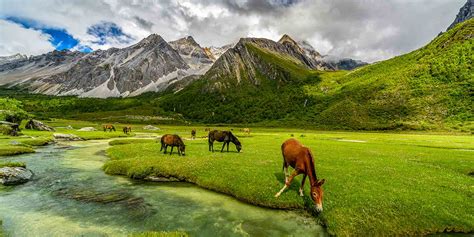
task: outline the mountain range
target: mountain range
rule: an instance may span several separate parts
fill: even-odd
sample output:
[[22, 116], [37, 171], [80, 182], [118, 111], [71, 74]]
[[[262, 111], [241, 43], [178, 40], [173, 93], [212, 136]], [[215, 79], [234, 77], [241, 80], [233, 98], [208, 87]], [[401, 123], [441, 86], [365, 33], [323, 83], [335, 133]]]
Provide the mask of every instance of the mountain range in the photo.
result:
[[[158, 92], [163, 91], [171, 85], [186, 85], [208, 71], [219, 58], [229, 50], [238, 51], [239, 44], [231, 44], [220, 47], [201, 47], [191, 35], [174, 41], [166, 42], [160, 35], [153, 34], [133, 45], [122, 49], [114, 48], [86, 53], [65, 50], [61, 51], [54, 51], [41, 55], [28, 57], [20, 54], [6, 57], [0, 57], [0, 85], [11, 87], [27, 88], [30, 92], [61, 96], [72, 95], [83, 97], [97, 97], [102, 98], [135, 96], [147, 92]], [[260, 40], [278, 47], [282, 54], [290, 54], [305, 62], [308, 68], [323, 70], [335, 70], [342, 69], [349, 70], [367, 64], [362, 62], [350, 59], [327, 60], [305, 41], [298, 43], [285, 34], [279, 42], [275, 42], [265, 39]], [[240, 41], [249, 40], [244, 38]]]

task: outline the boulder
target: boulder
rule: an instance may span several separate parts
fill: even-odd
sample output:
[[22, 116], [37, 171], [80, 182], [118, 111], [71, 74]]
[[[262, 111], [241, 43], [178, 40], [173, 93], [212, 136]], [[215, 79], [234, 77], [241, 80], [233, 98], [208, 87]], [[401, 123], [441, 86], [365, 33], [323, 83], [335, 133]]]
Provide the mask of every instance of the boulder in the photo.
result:
[[150, 125], [146, 125], [148, 126], [144, 126], [143, 129], [146, 130], [160, 130], [160, 128]]
[[2, 167], [4, 168], [0, 168], [0, 183], [4, 185], [15, 185], [25, 183], [29, 181], [33, 176], [34, 175], [32, 171], [28, 169], [21, 167]]
[[20, 131], [19, 126], [19, 124], [15, 123], [13, 123], [5, 121], [0, 121], [0, 133], [4, 135], [17, 136], [18, 136]]
[[40, 121], [32, 119], [31, 119], [26, 123], [25, 128], [26, 129], [36, 130], [43, 131], [55, 131], [54, 128], [51, 127], [45, 124]]
[[96, 131], [97, 129], [93, 127], [84, 127], [78, 130], [76, 131]]
[[72, 141], [79, 141], [83, 140], [83, 139], [73, 134], [68, 134], [54, 133], [53, 136], [55, 140]]

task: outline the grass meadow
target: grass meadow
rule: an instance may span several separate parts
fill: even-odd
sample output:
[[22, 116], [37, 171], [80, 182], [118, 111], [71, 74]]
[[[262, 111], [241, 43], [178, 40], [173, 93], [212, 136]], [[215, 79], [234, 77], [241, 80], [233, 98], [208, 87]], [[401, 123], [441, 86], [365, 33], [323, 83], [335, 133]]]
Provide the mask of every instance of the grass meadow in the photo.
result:
[[[229, 153], [209, 152], [203, 128], [198, 128], [198, 139], [190, 140], [190, 128], [182, 127], [163, 128], [163, 133], [171, 133], [173, 129], [186, 140], [186, 156], [163, 154], [159, 152], [160, 146], [154, 139], [124, 139], [111, 142], [112, 147], [106, 152], [111, 158], [104, 166], [105, 173], [140, 179], [150, 176], [172, 177], [194, 183], [205, 188], [228, 194], [246, 202], [265, 207], [287, 209], [306, 209], [314, 214], [327, 229], [330, 234], [343, 235], [364, 235], [368, 233], [390, 235], [415, 235], [442, 232], [474, 232], [474, 204], [472, 200], [474, 192], [474, 180], [472, 175], [474, 171], [474, 140], [472, 136], [423, 134], [360, 133], [356, 132], [325, 132], [277, 129], [254, 129], [250, 135], [235, 130], [243, 145], [242, 153], [235, 152], [235, 147], [231, 144]], [[290, 189], [285, 192], [278, 199], [273, 196], [283, 185], [282, 160], [280, 148], [281, 142], [293, 136], [311, 148], [315, 157], [318, 178], [325, 178], [324, 211], [318, 215], [310, 209], [311, 203], [309, 196], [301, 197], [297, 193], [302, 177], [296, 178]], [[309, 183], [306, 182], [305, 195], [309, 193]], [[214, 147], [220, 150], [221, 144], [217, 143]]]

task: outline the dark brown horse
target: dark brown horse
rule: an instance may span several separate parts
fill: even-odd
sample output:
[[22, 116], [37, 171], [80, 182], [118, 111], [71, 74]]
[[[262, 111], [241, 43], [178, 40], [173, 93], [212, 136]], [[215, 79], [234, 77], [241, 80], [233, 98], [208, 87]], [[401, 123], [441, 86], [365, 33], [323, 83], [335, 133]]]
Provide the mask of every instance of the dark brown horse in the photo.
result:
[[167, 152], [167, 147], [170, 146], [171, 146], [171, 150], [170, 155], [171, 155], [175, 146], [178, 147], [178, 153], [181, 157], [181, 153], [184, 157], [185, 153], [185, 145], [181, 138], [177, 135], [166, 134], [161, 137], [161, 147], [160, 151], [162, 151], [164, 147], [164, 154], [168, 153]]
[[191, 138], [194, 140], [196, 137], [196, 129], [192, 129], [191, 134]]
[[[321, 212], [323, 209], [322, 205], [323, 193], [322, 185], [323, 185], [326, 179], [319, 180], [317, 179], [313, 156], [309, 148], [303, 146], [300, 142], [295, 139], [291, 138], [284, 142], [281, 147], [282, 151], [283, 159], [283, 168], [285, 176], [285, 184], [283, 188], [274, 196], [279, 197], [284, 190], [290, 186], [295, 176], [300, 174], [304, 174], [299, 192], [300, 196], [303, 196], [303, 190], [305, 181], [307, 176], [309, 176], [310, 183], [311, 197], [315, 205], [317, 211]], [[288, 177], [288, 165], [294, 168], [293, 173]]]
[[209, 150], [210, 151], [214, 152], [213, 146], [213, 142], [216, 141], [225, 143], [223, 145], [221, 151], [222, 153], [224, 148], [227, 144], [227, 153], [229, 150], [229, 143], [231, 142], [235, 144], [238, 152], [242, 149], [242, 146], [239, 140], [229, 131], [222, 131], [214, 130], [209, 132], [208, 136]]
[[115, 127], [111, 124], [106, 124], [104, 125], [103, 126], [103, 130], [104, 132], [108, 129], [110, 133], [113, 129], [113, 131], [116, 131]]
[[130, 133], [132, 130], [131, 126], [126, 126], [124, 127], [123, 128], [123, 132], [126, 134]]

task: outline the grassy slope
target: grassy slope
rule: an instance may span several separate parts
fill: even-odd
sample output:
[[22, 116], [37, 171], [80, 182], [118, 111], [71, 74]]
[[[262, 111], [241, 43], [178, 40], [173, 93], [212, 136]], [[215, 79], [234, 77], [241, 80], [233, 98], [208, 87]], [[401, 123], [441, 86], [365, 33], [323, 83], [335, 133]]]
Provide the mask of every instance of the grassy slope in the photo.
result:
[[321, 84], [305, 87], [307, 93], [312, 94], [317, 101], [327, 103], [327, 107], [322, 109], [320, 114], [316, 116], [316, 121], [325, 124], [337, 126], [341, 125], [361, 129], [394, 128], [401, 127], [415, 129], [428, 129], [432, 127], [442, 127], [446, 125], [459, 129], [468, 131], [473, 129], [472, 93], [474, 82], [474, 71], [472, 66], [474, 59], [474, 20], [470, 20], [439, 36], [426, 46], [411, 53], [393, 58], [349, 73], [326, 73]]
[[[397, 134], [351, 133], [305, 133], [300, 140], [314, 150], [319, 178], [326, 178], [324, 211], [320, 219], [326, 224], [330, 234], [347, 235], [373, 233], [403, 235], [422, 234], [454, 230], [455, 231], [474, 231], [474, 205], [472, 201], [474, 180], [468, 176], [474, 166], [471, 152], [474, 148], [472, 137], [466, 136], [411, 135]], [[244, 147], [243, 153], [211, 153], [207, 151], [207, 142], [203, 140], [187, 141], [187, 155], [183, 157], [160, 154], [158, 144], [153, 142], [116, 145], [107, 151], [111, 159], [103, 166], [106, 173], [124, 175], [135, 178], [142, 178], [149, 175], [171, 176], [192, 182], [204, 187], [231, 195], [243, 200], [257, 205], [280, 208], [304, 208], [310, 201], [308, 197], [300, 198], [297, 194], [300, 178], [296, 179], [291, 188], [278, 199], [272, 197], [283, 185], [283, 175], [281, 169], [282, 158], [279, 149], [280, 143], [289, 137], [289, 131], [284, 132], [265, 130], [248, 137], [241, 137]], [[364, 143], [337, 141], [337, 139], [367, 141]], [[293, 132], [298, 138], [301, 133]], [[305, 193], [309, 191], [307, 185]]]
[[[262, 124], [278, 120], [286, 125], [307, 125], [312, 127], [374, 130], [381, 129], [451, 129], [469, 131], [473, 130], [472, 93], [474, 81], [473, 76], [474, 20], [470, 20], [439, 36], [426, 46], [411, 53], [365, 67], [352, 72], [319, 72], [309, 71], [291, 60], [252, 44], [246, 44], [247, 50], [266, 68], [272, 68], [264, 72], [257, 70], [259, 85], [255, 86], [247, 80], [245, 75], [241, 75], [242, 81], [238, 84], [235, 78], [218, 78], [219, 83], [230, 83], [230, 87], [210, 92], [206, 89], [216, 83], [216, 79], [203, 78], [176, 94], [165, 97], [162, 106], [165, 110], [181, 112], [185, 117], [204, 122], [215, 123], [247, 123], [262, 122]], [[278, 75], [276, 79], [268, 79], [267, 74]]]
[[[235, 78], [219, 78], [218, 82], [227, 86], [218, 90], [209, 90], [215, 86], [216, 81], [204, 78], [193, 83], [188, 87], [175, 94], [169, 94], [163, 98], [161, 106], [165, 109], [171, 111], [175, 110], [181, 113], [187, 118], [207, 123], [253, 123], [261, 121], [274, 121], [289, 116], [294, 119], [293, 115], [302, 112], [304, 101], [309, 97], [301, 93], [304, 84], [315, 83], [319, 81], [318, 72], [308, 70], [303, 66], [296, 63], [291, 59], [270, 52], [251, 43], [247, 43], [244, 47], [256, 57], [261, 67], [265, 67], [274, 75], [279, 75], [278, 79], [270, 80], [265, 76], [265, 72], [256, 70], [258, 86], [254, 85], [247, 77], [244, 72], [241, 76], [242, 80], [238, 84]], [[206, 75], [212, 78], [212, 74]]]

